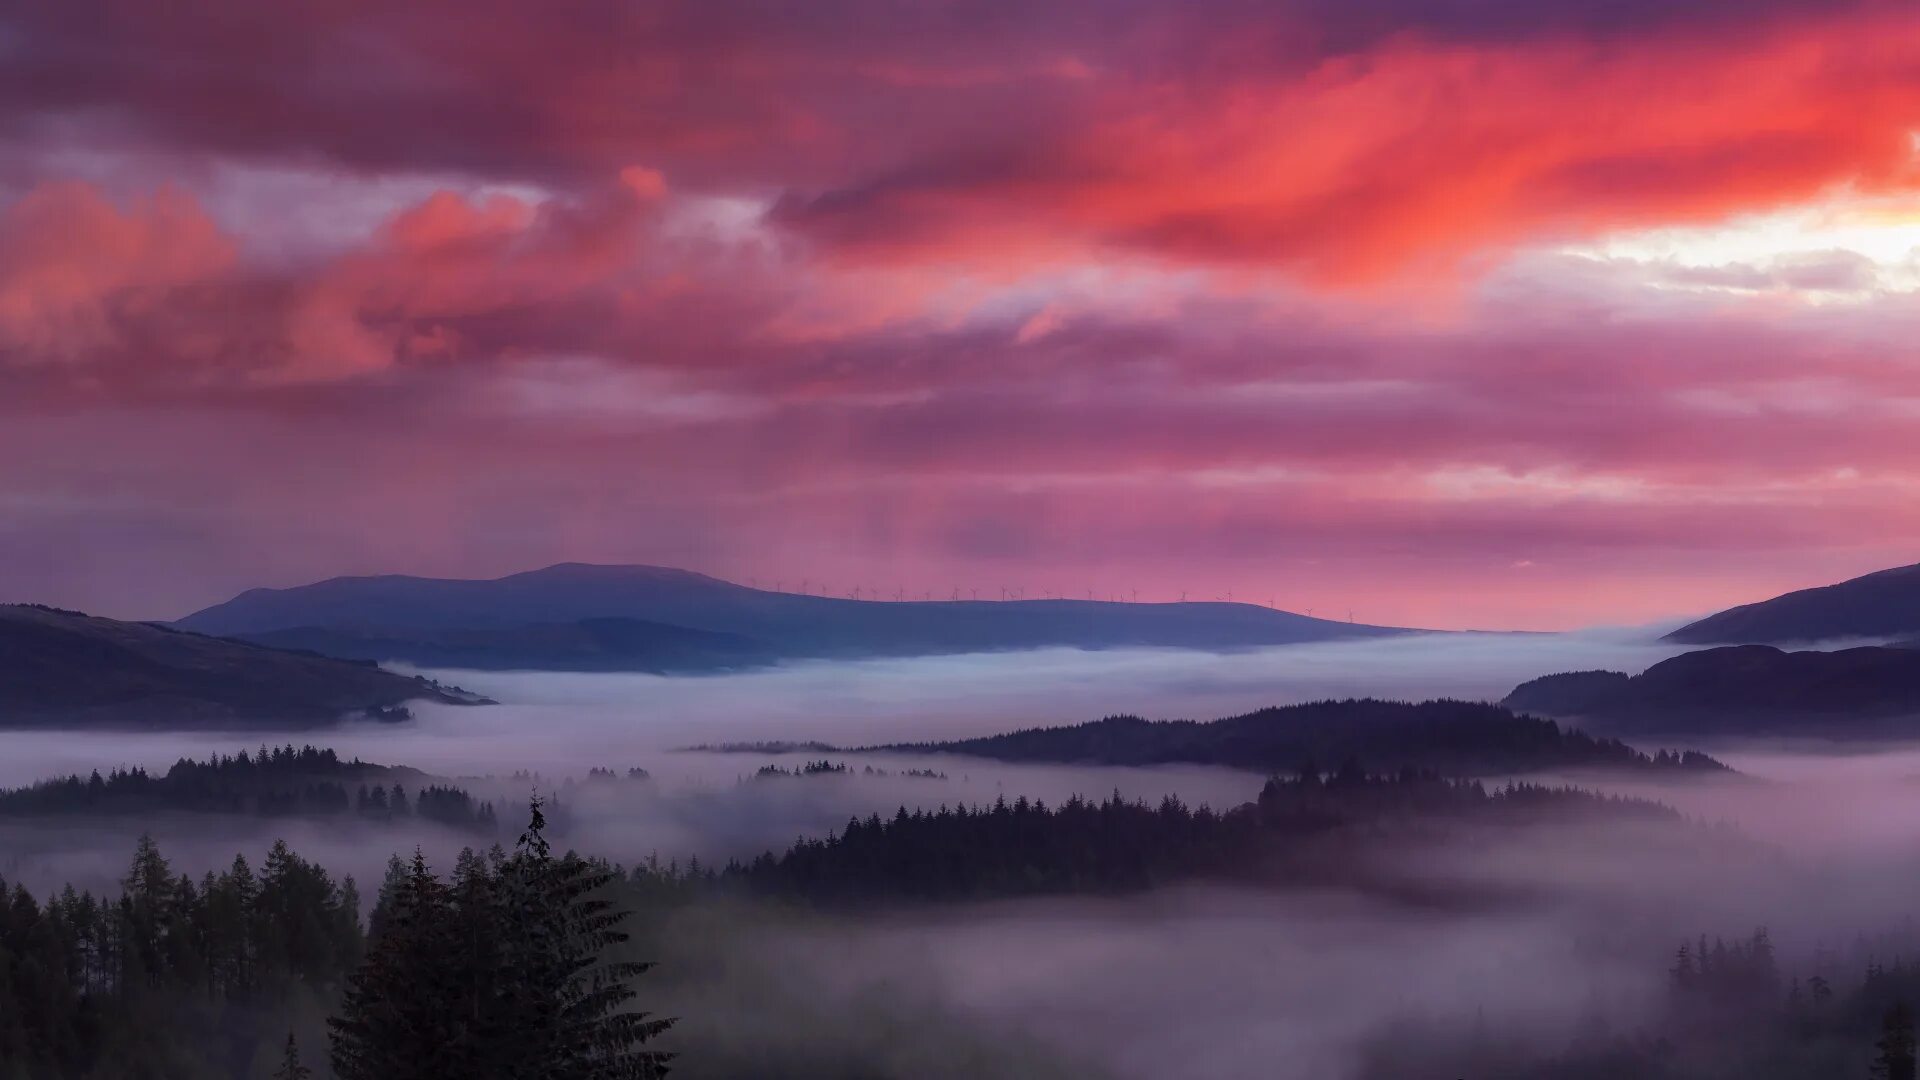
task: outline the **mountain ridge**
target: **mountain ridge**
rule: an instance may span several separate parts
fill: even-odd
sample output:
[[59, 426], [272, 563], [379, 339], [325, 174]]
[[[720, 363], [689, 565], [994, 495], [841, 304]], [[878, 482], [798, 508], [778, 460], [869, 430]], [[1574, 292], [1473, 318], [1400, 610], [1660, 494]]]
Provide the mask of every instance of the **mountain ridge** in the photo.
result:
[[[428, 578], [405, 575], [340, 577], [283, 589], [254, 589], [179, 619], [175, 626], [258, 641], [299, 629], [311, 636], [315, 628], [413, 642], [449, 632], [474, 633], [596, 619], [626, 619], [679, 630], [686, 644], [706, 635], [732, 635], [731, 647], [743, 654], [762, 648], [765, 660], [936, 655], [1058, 646], [1092, 648], [1138, 646], [1228, 650], [1261, 646], [1434, 632], [1327, 620], [1254, 605], [1222, 602], [1143, 603], [1091, 600], [869, 600], [764, 590], [673, 567], [565, 563], [491, 579]], [[635, 654], [632, 670], [644, 670], [650, 658]]]
[[1920, 633], [1920, 564], [1885, 569], [1827, 585], [1792, 591], [1764, 600], [1728, 608], [1673, 630], [1662, 639], [1683, 644], [1708, 645], [1760, 644], [1911, 637]]
[[861, 750], [919, 754], [940, 753], [1018, 762], [1144, 766], [1175, 764], [1215, 765], [1269, 773], [1295, 771], [1309, 765], [1391, 773], [1407, 768], [1465, 777], [1574, 769], [1677, 770], [1702, 773], [1729, 772], [1723, 764], [1693, 750], [1642, 752], [1613, 739], [1600, 737], [1498, 705], [1442, 699], [1412, 702], [1359, 698], [1274, 706], [1215, 720], [1149, 720], [1133, 715], [1116, 715], [1079, 724], [1033, 728], [967, 739], [872, 746]]
[[238, 728], [266, 725], [322, 726], [353, 716], [381, 720], [405, 719], [407, 702], [425, 700], [451, 704], [482, 704], [486, 699], [421, 678], [385, 671], [373, 664], [208, 635], [161, 624], [121, 621], [38, 605], [0, 604], [0, 726], [132, 728], [167, 725]]

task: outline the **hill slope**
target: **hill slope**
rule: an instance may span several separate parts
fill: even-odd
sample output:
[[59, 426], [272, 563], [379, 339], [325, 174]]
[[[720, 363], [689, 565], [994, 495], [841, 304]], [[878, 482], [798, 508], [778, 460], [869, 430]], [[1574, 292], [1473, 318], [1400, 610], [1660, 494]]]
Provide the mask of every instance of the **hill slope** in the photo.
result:
[[899, 752], [960, 754], [1006, 761], [1119, 765], [1210, 764], [1268, 772], [1291, 772], [1310, 762], [1385, 772], [1410, 768], [1454, 776], [1479, 776], [1578, 768], [1678, 768], [1716, 770], [1725, 768], [1707, 756], [1693, 753], [1647, 755], [1612, 739], [1600, 739], [1497, 706], [1457, 701], [1409, 703], [1364, 699], [1275, 707], [1215, 721], [1149, 721], [1135, 716], [1118, 716], [1079, 725], [1031, 729], [976, 739], [872, 748]]
[[[1920, 651], [1905, 648], [1863, 647], [1836, 651], [1784, 651], [1764, 644], [1705, 649], [1665, 660], [1632, 677], [1616, 672], [1578, 672], [1547, 676], [1519, 685], [1503, 702], [1509, 708], [1582, 719], [1590, 726], [1606, 730], [1739, 735], [1844, 734], [1858, 722], [1900, 716], [1920, 716]], [[1862, 733], [1880, 733], [1884, 724], [1861, 727]]]
[[189, 726], [270, 727], [322, 725], [348, 717], [399, 718], [408, 700], [477, 703], [485, 700], [421, 679], [399, 675], [374, 666], [139, 623], [125, 622], [35, 606], [0, 605], [0, 726], [127, 727]]
[[1664, 640], [1688, 644], [1770, 644], [1856, 638], [1887, 638], [1920, 634], [1920, 564], [1884, 570], [1832, 585], [1798, 591], [1720, 612], [1670, 632]]
[[770, 647], [741, 635], [711, 632], [634, 619], [608, 617], [504, 627], [369, 630], [316, 626], [272, 630], [245, 636], [249, 640], [276, 647], [307, 650], [345, 659], [406, 662], [421, 666], [480, 670], [631, 671], [665, 674], [742, 668], [771, 662], [775, 657]]
[[346, 631], [366, 639], [413, 642], [421, 648], [449, 633], [524, 632], [527, 627], [604, 619], [638, 620], [683, 632], [683, 652], [715, 651], [713, 635], [732, 635], [724, 652], [773, 658], [929, 655], [1056, 646], [1095, 648], [1138, 646], [1226, 649], [1408, 633], [1401, 629], [1329, 621], [1247, 604], [1219, 603], [1142, 604], [1071, 600], [882, 602], [759, 590], [682, 570], [654, 567], [565, 564], [493, 580], [459, 580], [395, 576], [338, 578], [290, 589], [257, 589], [181, 619], [177, 625], [204, 632], [273, 640], [271, 635], [298, 630], [316, 648], [327, 648], [313, 628]]

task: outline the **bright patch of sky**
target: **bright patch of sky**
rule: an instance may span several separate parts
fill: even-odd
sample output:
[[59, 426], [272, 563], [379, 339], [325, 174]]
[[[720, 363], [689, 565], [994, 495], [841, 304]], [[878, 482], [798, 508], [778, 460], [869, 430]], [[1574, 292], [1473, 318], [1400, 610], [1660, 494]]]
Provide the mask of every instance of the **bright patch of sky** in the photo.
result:
[[[1920, 199], [1841, 195], [1812, 204], [1763, 214], [1744, 215], [1716, 225], [1660, 228], [1615, 234], [1595, 242], [1566, 249], [1568, 254], [1696, 273], [1671, 274], [1656, 283], [1661, 287], [1742, 292], [1795, 292], [1815, 302], [1864, 298], [1871, 295], [1920, 289]], [[1864, 260], [1866, 273], [1836, 272]]]

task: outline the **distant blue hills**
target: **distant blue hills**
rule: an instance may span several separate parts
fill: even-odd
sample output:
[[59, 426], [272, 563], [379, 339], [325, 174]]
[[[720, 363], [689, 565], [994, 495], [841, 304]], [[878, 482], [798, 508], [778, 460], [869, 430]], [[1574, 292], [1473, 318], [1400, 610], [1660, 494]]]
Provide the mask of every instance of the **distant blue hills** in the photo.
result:
[[254, 589], [176, 621], [180, 628], [347, 658], [478, 669], [688, 672], [728, 670], [800, 658], [904, 657], [1055, 647], [1081, 648], [1160, 647], [1217, 651], [1428, 632], [1328, 620], [1255, 605], [1229, 602], [1134, 603], [1062, 599], [889, 601], [844, 599], [753, 588], [685, 570], [652, 566], [567, 563], [490, 580], [401, 576], [340, 577], [287, 589]]

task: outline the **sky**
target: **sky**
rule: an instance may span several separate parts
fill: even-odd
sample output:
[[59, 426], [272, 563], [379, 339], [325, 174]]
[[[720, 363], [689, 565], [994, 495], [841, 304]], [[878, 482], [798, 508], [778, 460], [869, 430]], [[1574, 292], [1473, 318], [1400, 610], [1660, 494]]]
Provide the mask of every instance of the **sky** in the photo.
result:
[[208, 1], [16, 0], [0, 7], [0, 595], [140, 618], [174, 617], [249, 587], [380, 571], [486, 577], [566, 560], [661, 563], [784, 588], [1242, 599], [1391, 625], [1538, 629], [1659, 621], [1920, 559], [1920, 11], [1908, 0], [1209, 0], [818, 0]]

